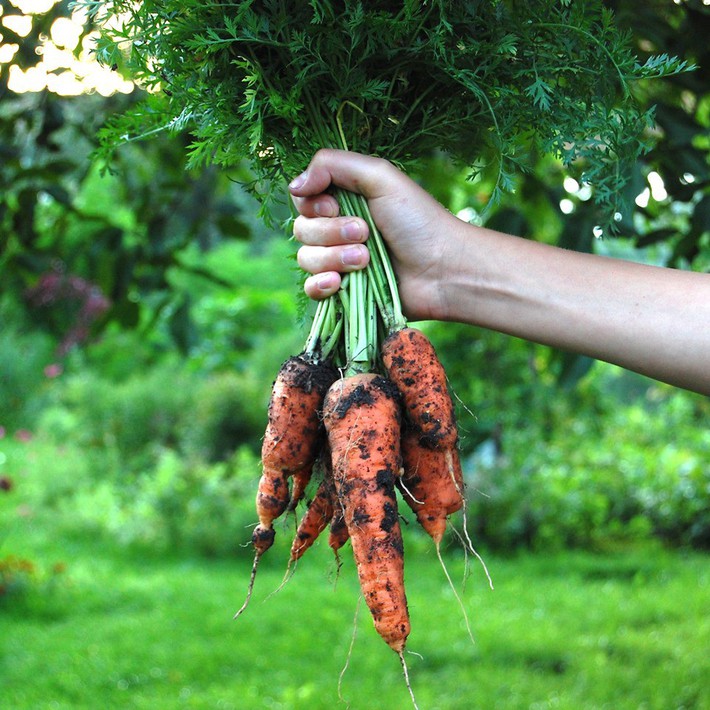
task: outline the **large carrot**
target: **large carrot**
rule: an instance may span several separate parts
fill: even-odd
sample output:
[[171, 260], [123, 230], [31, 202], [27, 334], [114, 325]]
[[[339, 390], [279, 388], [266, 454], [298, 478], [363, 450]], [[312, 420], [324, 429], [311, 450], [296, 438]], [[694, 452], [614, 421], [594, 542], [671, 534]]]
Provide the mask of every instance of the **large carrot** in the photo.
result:
[[323, 407], [323, 416], [332, 455], [333, 474], [338, 502], [342, 507], [345, 522], [350, 536], [362, 593], [374, 620], [375, 628], [388, 645], [402, 657], [410, 626], [404, 583], [403, 546], [396, 501], [395, 482], [400, 466], [400, 411], [398, 394], [390, 382], [381, 376], [369, 373], [355, 375], [336, 381], [326, 395]]
[[256, 507], [259, 521], [252, 534], [255, 555], [246, 600], [235, 617], [245, 609], [250, 599], [259, 559], [273, 544], [275, 533], [273, 523], [286, 509], [290, 500], [289, 477], [309, 475], [318, 454], [322, 439], [322, 430], [320, 410], [325, 392], [337, 376], [337, 371], [327, 362], [317, 361], [303, 354], [288, 359], [281, 367], [273, 385], [268, 410], [268, 421], [262, 445], [262, 463], [263, 469], [256, 496]]

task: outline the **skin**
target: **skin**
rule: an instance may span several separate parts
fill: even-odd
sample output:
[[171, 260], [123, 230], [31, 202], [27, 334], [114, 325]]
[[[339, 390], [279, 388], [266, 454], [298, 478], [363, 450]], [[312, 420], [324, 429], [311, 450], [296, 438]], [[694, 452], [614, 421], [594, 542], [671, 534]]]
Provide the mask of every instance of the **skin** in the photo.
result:
[[604, 360], [658, 380], [710, 396], [710, 275], [646, 265], [590, 254], [579, 253], [471, 225], [457, 218], [397, 168], [383, 159], [338, 150], [320, 150], [306, 170], [288, 186], [299, 215], [294, 223], [294, 235], [302, 244], [297, 256], [300, 267], [311, 274], [304, 287], [309, 298], [322, 299], [339, 290], [341, 274], [365, 267], [369, 259], [366, 223], [358, 218], [339, 216], [337, 201], [325, 191], [332, 185], [360, 193], [368, 199], [372, 215], [387, 243], [398, 280], [404, 312], [409, 321], [432, 319], [475, 325]]

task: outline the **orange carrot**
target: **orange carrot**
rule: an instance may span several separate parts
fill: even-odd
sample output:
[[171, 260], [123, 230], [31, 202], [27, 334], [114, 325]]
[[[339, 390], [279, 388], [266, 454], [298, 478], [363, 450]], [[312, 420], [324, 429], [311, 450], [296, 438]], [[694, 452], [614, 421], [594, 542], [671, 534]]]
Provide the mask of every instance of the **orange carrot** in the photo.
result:
[[300, 522], [291, 549], [289, 564], [299, 559], [312, 545], [331, 520], [333, 516], [335, 500], [335, 495], [332, 477], [326, 474], [321, 482], [317, 491]]
[[401, 443], [404, 468], [400, 488], [406, 501], [415, 513], [419, 522], [438, 544], [443, 540], [447, 516], [460, 509], [464, 503], [464, 484], [457, 447], [458, 437], [453, 404], [448, 389], [445, 372], [431, 343], [422, 332], [412, 328], [405, 328], [391, 334], [383, 343], [382, 350], [383, 363], [391, 380], [397, 387], [403, 399], [406, 424]]
[[275, 533], [272, 522], [287, 509], [290, 498], [288, 483], [289, 477], [309, 475], [322, 442], [322, 426], [320, 416], [320, 408], [326, 391], [337, 375], [337, 371], [327, 363], [315, 360], [303, 354], [288, 359], [281, 367], [273, 385], [268, 410], [268, 421], [262, 445], [262, 463], [263, 469], [256, 496], [256, 507], [259, 521], [252, 534], [252, 538], [255, 554], [246, 600], [235, 616], [241, 614], [249, 603], [260, 558], [273, 544]]
[[284, 512], [289, 502], [288, 477], [309, 475], [321, 445], [321, 434], [320, 408], [326, 391], [337, 375], [337, 371], [326, 364], [314, 362], [302, 355], [289, 358], [282, 366], [274, 383], [268, 409], [268, 422], [262, 445], [262, 459], [263, 471], [258, 490], [256, 503], [259, 522], [258, 528], [270, 529], [274, 520]]
[[408, 327], [393, 332], [383, 342], [381, 350], [382, 359], [388, 376], [402, 395], [405, 415], [409, 425], [419, 436], [422, 445], [432, 448], [456, 447], [458, 439], [453, 403], [449, 394], [445, 371], [430, 341], [421, 331]]
[[[485, 564], [473, 546], [466, 529], [464, 483], [458, 450], [458, 436], [453, 403], [449, 394], [445, 371], [430, 341], [422, 332], [412, 328], [404, 328], [389, 335], [382, 344], [382, 360], [389, 377], [394, 382], [402, 396], [406, 426], [402, 438], [403, 474], [398, 484], [405, 500], [415, 513], [418, 521], [435, 542], [437, 555], [454, 594], [459, 598], [441, 556], [440, 545], [446, 529], [448, 516], [464, 507], [463, 532], [467, 549], [481, 562], [491, 587], [492, 582]], [[465, 610], [461, 603], [469, 633], [472, 637]]]
[[430, 449], [422, 445], [417, 435], [411, 431], [405, 431], [402, 436], [401, 443], [403, 462], [403, 473], [398, 484], [404, 499], [415, 514], [419, 523], [438, 545], [443, 538], [446, 529], [447, 517], [462, 508], [464, 502], [462, 473], [459, 459], [451, 449]]
[[355, 375], [336, 381], [326, 395], [323, 407], [323, 416], [332, 455], [333, 475], [338, 502], [342, 506], [345, 522], [351, 540], [362, 593], [372, 615], [376, 629], [389, 646], [398, 653], [403, 663], [403, 652], [410, 626], [404, 583], [403, 546], [396, 501], [395, 479], [400, 467], [400, 412], [398, 395], [391, 383], [383, 377], [370, 373]]
[[338, 552], [345, 544], [349, 538], [349, 533], [345, 521], [342, 506], [336, 505], [330, 526], [329, 537], [328, 543], [335, 554], [337, 561], [338, 557]]
[[308, 468], [302, 469], [293, 474], [292, 479], [292, 484], [290, 498], [287, 507], [287, 511], [294, 511], [304, 495], [312, 476], [312, 467]]

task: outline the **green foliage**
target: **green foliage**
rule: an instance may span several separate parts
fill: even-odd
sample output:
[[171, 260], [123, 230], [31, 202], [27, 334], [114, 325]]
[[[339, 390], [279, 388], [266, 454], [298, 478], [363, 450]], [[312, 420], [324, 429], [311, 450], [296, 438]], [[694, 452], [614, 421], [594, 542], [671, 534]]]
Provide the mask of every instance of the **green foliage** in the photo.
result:
[[50, 385], [44, 368], [53, 363], [53, 343], [47, 336], [33, 329], [19, 317], [17, 306], [11, 303], [8, 298], [2, 298], [0, 305], [0, 426], [9, 431], [22, 428], [31, 428], [38, 415], [51, 399]]
[[[240, 709], [266, 707], [294, 710], [331, 710], [339, 704], [339, 690], [354, 710], [410, 707], [398, 660], [374, 633], [371, 622], [362, 612], [353, 624], [359, 590], [352, 566], [343, 567], [334, 591], [330, 551], [324, 546], [313, 548], [278, 595], [271, 595], [282, 579], [288, 550], [279, 546], [262, 563], [251, 608], [236, 622], [231, 618], [247, 582], [252, 561], [245, 557], [234, 560], [197, 559], [166, 553], [151, 555], [92, 540], [65, 538], [43, 523], [25, 521], [8, 542], [23, 549], [22, 556], [50, 566], [57, 559], [66, 560], [64, 592], [53, 604], [51, 617], [35, 606], [11, 607], [0, 614], [0, 639], [4, 702], [15, 710], [32, 710], [53, 705], [74, 710], [127, 707], [172, 710], [177, 707]], [[586, 709], [703, 708], [710, 702], [707, 611], [710, 593], [706, 556], [695, 553], [672, 553], [654, 547], [600, 555], [571, 553], [503, 558], [486, 555], [497, 587], [492, 593], [478, 574], [468, 581], [463, 596], [472, 619], [476, 644], [470, 645], [458, 609], [434, 556], [407, 555], [408, 597], [413, 618], [412, 651], [407, 660], [420, 707], [465, 710], [475, 707], [517, 709], [545, 706]], [[451, 573], [458, 587], [464, 571], [461, 559], [448, 559]], [[287, 623], [293, 609], [300, 610], [296, 622]], [[319, 643], [312, 643], [316, 624]]]
[[98, 481], [93, 485], [77, 491], [65, 504], [79, 511], [72, 526], [74, 530], [97, 532], [108, 536], [121, 544], [159, 551], [181, 550], [210, 556], [232, 554], [240, 551], [250, 536], [249, 526], [254, 523], [253, 496], [254, 487], [259, 475], [259, 461], [248, 448], [241, 448], [231, 457], [219, 463], [209, 465], [204, 460], [187, 458], [170, 449], [163, 449], [149, 468], [135, 476], [128, 485], [117, 485], [107, 480]]
[[115, 460], [119, 475], [128, 479], [156, 460], [166, 448], [177, 450], [186, 456], [211, 461], [225, 460], [239, 447], [245, 445], [257, 449], [265, 421], [268, 381], [230, 372], [217, 372], [209, 376], [198, 375], [184, 365], [168, 361], [152, 367], [145, 373], [133, 373], [129, 378], [119, 382], [87, 372], [78, 375], [68, 376], [54, 406], [46, 409], [35, 423], [39, 429], [58, 439], [67, 436], [84, 449], [88, 457], [96, 456]]
[[[235, 181], [246, 177], [238, 165], [233, 167], [230, 178], [214, 168], [198, 171], [186, 171], [184, 144], [172, 138], [124, 148], [116, 154], [113, 175], [102, 173], [90, 156], [95, 147], [96, 133], [108, 114], [127, 107], [132, 99], [89, 96], [64, 98], [49, 94], [4, 95], [0, 115], [0, 258], [4, 290], [15, 295], [37, 324], [61, 341], [79, 325], [86, 329], [82, 342], [111, 323], [129, 330], [169, 316], [174, 321], [173, 334], [177, 342], [184, 345], [190, 306], [173, 293], [169, 274], [189, 270], [205, 279], [213, 278], [194, 257], [188, 265], [183, 253], [196, 249], [203, 255], [220, 244], [258, 234], [260, 239], [269, 239], [262, 226], [249, 214], [256, 209]], [[82, 279], [88, 288], [102, 299], [104, 306], [89, 323], [79, 323], [82, 303], [65, 291], [49, 291], [46, 282], [47, 274], [68, 281]], [[35, 299], [27, 299], [28, 292], [35, 292]]]
[[265, 426], [265, 414], [268, 401], [267, 382], [253, 379], [251, 374], [241, 375], [230, 372], [221, 372], [204, 379], [194, 393], [194, 402], [189, 416], [184, 423], [186, 430], [183, 436], [185, 449], [211, 462], [223, 461], [231, 455], [239, 445], [250, 445], [255, 451]]
[[475, 173], [487, 169], [494, 177], [493, 201], [513, 186], [513, 174], [527, 168], [527, 156], [539, 150], [557, 156], [566, 166], [581, 170], [582, 180], [595, 186], [595, 200], [607, 210], [609, 219], [617, 211], [628, 169], [645, 147], [644, 133], [652, 117], [632, 99], [631, 84], [638, 80], [671, 75], [689, 69], [688, 63], [659, 54], [640, 64], [629, 47], [629, 36], [619, 31], [609, 10], [600, 3], [559, 3], [540, 0], [531, 3], [375, 2], [254, 3], [250, 0], [224, 5], [197, 2], [134, 2], [86, 0], [83, 4], [103, 30], [96, 51], [101, 62], [122, 68], [154, 93], [132, 111], [113, 121], [104, 134], [105, 147], [167, 129], [192, 131], [191, 162], [233, 165], [246, 158], [252, 163], [261, 190], [280, 189], [280, 179], [300, 173], [317, 147], [336, 146], [382, 155], [406, 167], [440, 149]]
[[[298, 280], [294, 268], [284, 268], [284, 264], [294, 260], [295, 246], [286, 240], [272, 240], [265, 243], [228, 243], [205, 255], [194, 249], [184, 254], [185, 271], [171, 274], [171, 281], [177, 294], [191, 302], [191, 320], [195, 335], [189, 351], [190, 361], [195, 368], [207, 372], [223, 369], [254, 373], [257, 378], [268, 377], [270, 382], [280, 363], [303, 346], [304, 330], [293, 326], [299, 321], [299, 309], [294, 289]], [[209, 279], [197, 279], [192, 276], [196, 264], [220, 282], [217, 286]]]
[[29, 613], [36, 613], [49, 607], [58, 590], [65, 583], [64, 574], [67, 567], [62, 563], [55, 563], [49, 569], [45, 569], [40, 565], [29, 559], [12, 555], [6, 555], [0, 559], [0, 611], [6, 613], [10, 610], [17, 612]]
[[[617, 401], [597, 403], [597, 415], [579, 409], [579, 402], [560, 400], [548, 408], [548, 417], [530, 417], [519, 425], [503, 429], [497, 442], [491, 441], [469, 460], [469, 482], [472, 494], [469, 519], [477, 534], [492, 545], [507, 548], [523, 545], [538, 549], [601, 546], [612, 540], [643, 539], [652, 534], [673, 543], [706, 547], [710, 542], [710, 472], [707, 467], [710, 451], [707, 423], [710, 412], [704, 399], [660, 388], [649, 393], [656, 401], [620, 405]], [[603, 394], [597, 391], [594, 396], [603, 400]]]
[[134, 373], [130, 378], [120, 383], [105, 379], [88, 372], [68, 378], [61, 405], [71, 411], [76, 419], [76, 426], [73, 433], [76, 442], [87, 449], [114, 451], [129, 471], [149, 459], [155, 449], [177, 444], [194, 396], [194, 384], [184, 366], [169, 363], [154, 367], [144, 374]]

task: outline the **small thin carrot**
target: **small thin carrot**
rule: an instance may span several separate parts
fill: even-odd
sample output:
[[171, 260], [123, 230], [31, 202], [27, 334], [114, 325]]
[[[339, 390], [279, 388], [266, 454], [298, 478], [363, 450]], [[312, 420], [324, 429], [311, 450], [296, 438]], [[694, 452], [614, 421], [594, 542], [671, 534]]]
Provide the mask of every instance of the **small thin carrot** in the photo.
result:
[[326, 474], [321, 482], [313, 499], [307, 509], [300, 522], [291, 548], [289, 565], [300, 559], [313, 544], [323, 530], [327, 527], [333, 516], [335, 503], [335, 493], [332, 478]]
[[293, 474], [292, 479], [292, 483], [290, 497], [287, 507], [288, 512], [295, 510], [298, 504], [303, 498], [304, 494], [312, 476], [312, 467], [308, 468], [302, 469]]
[[328, 543], [338, 560], [338, 552], [345, 544], [349, 538], [349, 532], [345, 523], [344, 514], [341, 506], [336, 506], [332, 520], [331, 520]]
[[325, 362], [314, 360], [305, 354], [289, 358], [281, 367], [273, 385], [268, 410], [268, 421], [262, 445], [262, 463], [263, 469], [256, 496], [256, 507], [259, 521], [251, 536], [255, 553], [246, 600], [234, 617], [240, 616], [249, 603], [260, 557], [273, 545], [275, 534], [273, 523], [286, 509], [291, 498], [288, 485], [290, 477], [309, 474], [317, 456], [322, 442], [322, 429], [320, 410], [325, 392], [337, 376], [337, 370]]

